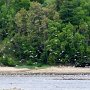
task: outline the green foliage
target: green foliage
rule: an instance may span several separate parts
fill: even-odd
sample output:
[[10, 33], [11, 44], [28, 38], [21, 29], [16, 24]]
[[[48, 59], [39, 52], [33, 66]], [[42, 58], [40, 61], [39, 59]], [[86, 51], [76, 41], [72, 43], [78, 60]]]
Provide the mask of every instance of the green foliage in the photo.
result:
[[64, 64], [62, 65], [70, 65], [81, 66], [90, 65], [90, 0], [45, 0], [17, 0], [0, 0], [0, 65], [12, 66], [19, 65], [27, 65], [31, 66], [35, 65], [40, 66], [43, 64], [56, 65]]
[[16, 62], [13, 58], [5, 56], [3, 56], [0, 62], [1, 62], [2, 65], [7, 66], [12, 66], [10, 67], [16, 66]]
[[12, 3], [15, 10], [18, 11], [22, 8], [26, 8], [24, 9], [28, 10], [30, 6], [30, 0], [13, 0]]
[[44, 0], [29, 0], [31, 1], [38, 2], [42, 4], [44, 3]]

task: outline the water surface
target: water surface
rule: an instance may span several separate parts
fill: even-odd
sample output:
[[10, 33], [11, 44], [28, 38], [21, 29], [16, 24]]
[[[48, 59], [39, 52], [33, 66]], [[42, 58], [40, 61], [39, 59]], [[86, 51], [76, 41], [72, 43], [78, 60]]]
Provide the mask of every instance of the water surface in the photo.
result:
[[87, 79], [90, 79], [90, 75], [68, 75], [52, 76], [41, 76], [43, 75], [39, 76], [21, 76], [17, 75], [19, 76], [0, 76], [0, 90], [3, 89], [14, 88], [14, 87], [23, 89], [24, 90], [90, 90], [90, 80]]

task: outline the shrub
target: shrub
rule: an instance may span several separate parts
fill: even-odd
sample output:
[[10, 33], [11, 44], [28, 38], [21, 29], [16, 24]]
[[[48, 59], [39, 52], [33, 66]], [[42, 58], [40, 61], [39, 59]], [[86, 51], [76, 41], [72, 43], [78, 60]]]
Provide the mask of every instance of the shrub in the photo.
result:
[[6, 66], [12, 66], [10, 67], [16, 66], [16, 63], [14, 59], [10, 57], [3, 57], [1, 61], [2, 64]]

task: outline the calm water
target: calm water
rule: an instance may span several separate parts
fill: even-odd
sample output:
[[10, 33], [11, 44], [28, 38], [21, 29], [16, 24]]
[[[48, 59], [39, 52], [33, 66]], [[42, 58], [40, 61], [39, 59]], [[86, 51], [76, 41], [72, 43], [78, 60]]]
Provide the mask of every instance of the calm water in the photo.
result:
[[[15, 88], [20, 88], [24, 90], [90, 90], [90, 80], [88, 80], [86, 79], [90, 79], [90, 75], [63, 75], [65, 76], [61, 75], [59, 76], [0, 76], [0, 90], [3, 89], [7, 89], [17, 87]], [[84, 79], [85, 79], [85, 80], [81, 80]], [[74, 80], [71, 80], [72, 79]]]

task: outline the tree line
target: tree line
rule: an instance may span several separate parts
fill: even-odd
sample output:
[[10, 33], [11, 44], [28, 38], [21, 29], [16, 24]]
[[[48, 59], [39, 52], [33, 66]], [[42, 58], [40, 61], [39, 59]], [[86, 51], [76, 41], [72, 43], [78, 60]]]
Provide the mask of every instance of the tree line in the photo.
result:
[[41, 65], [45, 64], [52, 65], [66, 65], [83, 66], [90, 65], [90, 0], [50, 0], [52, 1], [46, 0], [0, 0], [0, 65], [12, 66], [21, 65], [32, 65], [36, 64]]

